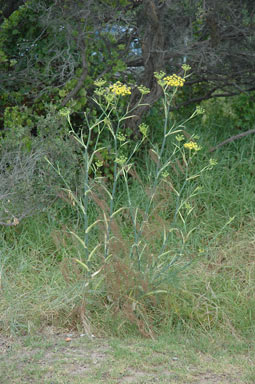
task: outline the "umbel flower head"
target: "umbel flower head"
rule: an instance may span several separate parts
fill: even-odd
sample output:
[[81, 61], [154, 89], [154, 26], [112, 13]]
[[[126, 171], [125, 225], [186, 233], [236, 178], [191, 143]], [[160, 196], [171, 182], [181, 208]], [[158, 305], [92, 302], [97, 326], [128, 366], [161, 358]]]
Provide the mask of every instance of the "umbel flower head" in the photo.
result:
[[142, 95], [145, 95], [150, 93], [150, 89], [142, 85], [138, 86], [138, 89]]
[[100, 87], [104, 86], [106, 83], [106, 81], [100, 78], [101, 79], [99, 79], [94, 82], [95, 86]]
[[70, 116], [71, 112], [71, 110], [69, 108], [65, 107], [63, 107], [59, 112], [59, 113], [61, 116], [66, 117]]
[[197, 143], [192, 141], [189, 142], [184, 144], [184, 148], [191, 150], [194, 150], [196, 152], [200, 150], [201, 150], [201, 146], [200, 148]]
[[131, 94], [131, 88], [123, 84], [119, 81], [109, 87], [109, 91], [114, 94], [117, 95], [123, 96]]
[[175, 74], [172, 74], [174, 75], [164, 77], [163, 79], [165, 83], [167, 86], [176, 87], [182, 87], [184, 85], [185, 79]]

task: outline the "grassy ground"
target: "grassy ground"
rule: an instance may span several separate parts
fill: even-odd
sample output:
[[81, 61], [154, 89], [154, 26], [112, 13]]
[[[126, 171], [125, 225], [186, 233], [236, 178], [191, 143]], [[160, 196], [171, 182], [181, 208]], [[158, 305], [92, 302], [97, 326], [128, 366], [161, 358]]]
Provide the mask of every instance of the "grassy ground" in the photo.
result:
[[[46, 330], [39, 336], [27, 336], [12, 340], [0, 339], [1, 354], [0, 361], [0, 383], [7, 383], [64, 384], [135, 383], [189, 384], [187, 383], [210, 384], [244, 383], [251, 384], [255, 382], [254, 346], [254, 340], [247, 344], [244, 340], [217, 334], [204, 334], [200, 332], [196, 334], [185, 334], [178, 332], [166, 334], [154, 340], [146, 340], [139, 338], [128, 338], [124, 340], [113, 338], [103, 339], [82, 337], [78, 334], [51, 334], [51, 328]], [[71, 341], [65, 341], [68, 335]]]

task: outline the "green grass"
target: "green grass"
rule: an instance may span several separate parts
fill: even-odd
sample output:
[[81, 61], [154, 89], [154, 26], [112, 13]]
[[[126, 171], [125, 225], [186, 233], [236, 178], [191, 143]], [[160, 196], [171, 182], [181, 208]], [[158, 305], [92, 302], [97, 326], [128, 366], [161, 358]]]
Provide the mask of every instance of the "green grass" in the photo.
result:
[[28, 336], [2, 341], [1, 346], [5, 346], [0, 361], [0, 381], [16, 384], [21, 383], [67, 384], [132, 383], [156, 383], [165, 384], [169, 383], [184, 384], [192, 383], [217, 384], [233, 383], [252, 384], [254, 380], [254, 344], [252, 340], [248, 345], [244, 340], [217, 333], [187, 332], [169, 332], [154, 340], [147, 340], [139, 338], [127, 338], [123, 340], [114, 338], [102, 339], [81, 337], [75, 333], [71, 336], [71, 342], [65, 342], [66, 334], [52, 335], [49, 331], [39, 336]]

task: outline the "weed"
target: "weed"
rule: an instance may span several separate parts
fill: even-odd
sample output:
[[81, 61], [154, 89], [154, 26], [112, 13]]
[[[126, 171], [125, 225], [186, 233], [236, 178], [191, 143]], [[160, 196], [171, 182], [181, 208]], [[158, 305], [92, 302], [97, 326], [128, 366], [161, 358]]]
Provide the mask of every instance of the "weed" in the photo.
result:
[[[116, 169], [117, 180], [114, 193], [113, 188], [114, 179], [103, 179], [100, 173], [100, 159], [94, 155], [88, 179], [87, 206], [85, 197], [72, 190], [68, 184], [59, 194], [59, 199], [49, 210], [12, 227], [6, 228], [0, 233], [0, 272], [1, 276], [0, 325], [2, 332], [17, 334], [31, 334], [45, 327], [84, 329], [89, 334], [111, 334], [120, 336], [138, 333], [156, 339], [158, 331], [171, 333], [173, 329], [203, 331], [208, 334], [223, 331], [236, 340], [254, 337], [254, 204], [253, 145], [246, 139], [216, 152], [213, 157], [219, 164], [208, 172], [200, 172], [205, 163], [211, 165], [205, 150], [219, 140], [224, 139], [222, 131], [213, 137], [211, 125], [205, 133], [204, 126], [192, 125], [190, 120], [180, 133], [168, 136], [162, 156], [159, 143], [151, 143], [149, 134], [142, 128], [141, 138], [149, 150], [145, 153], [143, 166], [135, 164], [135, 156], [125, 163], [117, 162]], [[197, 134], [201, 136], [202, 150], [183, 149], [183, 143], [194, 141]], [[117, 132], [112, 130], [117, 140], [117, 149], [122, 151], [124, 142], [117, 138]], [[113, 128], [118, 127], [117, 118], [113, 115]], [[111, 149], [113, 160], [121, 157]], [[103, 116], [101, 129], [107, 129]], [[90, 161], [95, 148], [89, 148]], [[112, 209], [110, 203], [113, 194], [115, 198]], [[171, 156], [169, 166], [162, 170]], [[176, 122], [172, 132], [179, 129]], [[172, 128], [169, 121], [166, 133]], [[226, 126], [226, 136], [231, 128]], [[189, 178], [197, 174], [199, 178]], [[88, 221], [85, 226], [85, 213]], [[130, 142], [129, 149], [133, 150]]]

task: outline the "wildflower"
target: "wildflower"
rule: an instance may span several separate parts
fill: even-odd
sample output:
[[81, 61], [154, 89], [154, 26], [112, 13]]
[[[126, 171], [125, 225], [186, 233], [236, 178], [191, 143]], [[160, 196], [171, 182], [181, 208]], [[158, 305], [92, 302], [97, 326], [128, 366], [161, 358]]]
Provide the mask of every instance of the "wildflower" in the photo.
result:
[[62, 108], [59, 112], [60, 115], [64, 117], [65, 117], [69, 116], [71, 112], [69, 108], [63, 107], [65, 108]]
[[201, 150], [201, 146], [200, 148], [197, 143], [192, 141], [189, 142], [184, 144], [184, 148], [186, 148], [190, 150], [193, 150], [197, 152], [197, 151]]
[[109, 87], [110, 92], [116, 95], [124, 96], [127, 95], [131, 94], [131, 88], [123, 84], [119, 81]]
[[176, 137], [175, 137], [178, 142], [180, 142], [184, 140], [185, 139], [184, 135], [176, 135]]
[[121, 166], [122, 166], [126, 163], [127, 159], [127, 157], [123, 155], [120, 155], [119, 157], [115, 159], [115, 162]]
[[103, 89], [105, 88], [101, 88], [96, 91], [103, 91], [103, 94], [107, 103], [111, 104], [114, 100], [115, 96], [113, 93], [109, 93], [109, 89], [107, 90]]
[[174, 75], [164, 77], [163, 79], [165, 83], [167, 86], [178, 87], [182, 87], [184, 85], [185, 79], [175, 74], [172, 74]]
[[210, 158], [209, 163], [210, 166], [212, 167], [216, 165], [217, 165], [217, 160]]
[[106, 81], [102, 79], [99, 79], [95, 81], [94, 84], [95, 86], [100, 87], [104, 86], [106, 83]]
[[167, 171], [162, 172], [161, 174], [164, 179], [168, 177], [169, 176], [169, 172]]
[[204, 114], [205, 111], [204, 108], [200, 107], [202, 106], [197, 106], [196, 109], [196, 113], [199, 114]]
[[154, 75], [157, 80], [162, 80], [162, 78], [167, 74], [165, 72], [161, 71], [159, 72], [154, 72]]
[[124, 134], [120, 133], [117, 134], [117, 139], [121, 142], [122, 142], [126, 140], [126, 136]]
[[142, 85], [137, 87], [139, 88], [138, 89], [142, 95], [146, 95], [146, 94], [150, 93], [150, 89]]
[[147, 137], [148, 130], [149, 126], [147, 124], [143, 123], [142, 122], [139, 126], [139, 129], [143, 136], [146, 137]]
[[98, 88], [93, 92], [98, 96], [102, 96], [106, 94], [106, 89], [104, 88], [98, 87], [100, 88]]
[[187, 210], [191, 210], [192, 208], [191, 204], [187, 202], [184, 203], [184, 208]]
[[102, 162], [104, 161], [98, 160], [95, 162], [96, 167], [98, 168], [102, 167], [104, 163]]
[[190, 70], [191, 68], [189, 65], [185, 64], [183, 64], [182, 67], [182, 69], [186, 72]]

